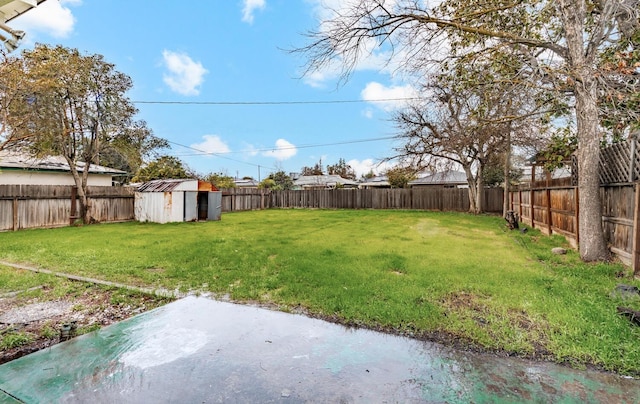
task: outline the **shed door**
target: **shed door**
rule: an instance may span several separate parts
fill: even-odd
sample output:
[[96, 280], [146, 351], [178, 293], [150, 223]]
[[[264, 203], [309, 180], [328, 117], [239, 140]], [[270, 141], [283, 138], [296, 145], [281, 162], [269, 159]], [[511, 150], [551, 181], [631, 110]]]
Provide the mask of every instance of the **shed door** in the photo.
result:
[[208, 192], [208, 216], [207, 220], [220, 220], [221, 216], [222, 204], [222, 192], [219, 191], [215, 192]]
[[197, 192], [184, 192], [184, 221], [197, 221]]

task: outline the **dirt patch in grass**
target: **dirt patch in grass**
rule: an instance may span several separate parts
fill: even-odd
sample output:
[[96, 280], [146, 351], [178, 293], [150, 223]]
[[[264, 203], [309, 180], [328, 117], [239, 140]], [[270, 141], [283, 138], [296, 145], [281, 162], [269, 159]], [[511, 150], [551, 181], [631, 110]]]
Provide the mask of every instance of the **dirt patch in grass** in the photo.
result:
[[[549, 330], [549, 324], [543, 319], [534, 319], [524, 310], [510, 308], [505, 311], [495, 311], [487, 301], [491, 298], [463, 291], [449, 294], [440, 301], [446, 315], [456, 316], [462, 321], [471, 320], [494, 341], [504, 341], [501, 345], [506, 345], [516, 334], [523, 344], [518, 350], [521, 356], [529, 357], [540, 360], [550, 360], [550, 351], [545, 347], [548, 343], [546, 334]], [[462, 331], [461, 336], [464, 340], [467, 336]]]
[[60, 297], [59, 287], [53, 288], [46, 286], [40, 287], [34, 290], [17, 293], [0, 294], [0, 357], [0, 364], [10, 361], [39, 350], [56, 344], [67, 338], [67, 329], [63, 332], [63, 325], [72, 326], [71, 337], [92, 331], [168, 303], [172, 299], [118, 289], [111, 289], [83, 283], [69, 281], [68, 290], [64, 297]]

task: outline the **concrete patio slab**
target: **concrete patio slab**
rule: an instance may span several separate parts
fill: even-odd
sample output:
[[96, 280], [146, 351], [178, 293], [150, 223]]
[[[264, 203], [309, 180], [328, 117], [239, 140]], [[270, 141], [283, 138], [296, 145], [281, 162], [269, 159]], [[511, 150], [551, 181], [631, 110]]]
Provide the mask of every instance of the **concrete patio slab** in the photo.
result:
[[392, 403], [455, 403], [572, 402], [589, 403], [638, 402], [640, 395], [640, 381], [593, 371], [580, 371], [552, 364], [457, 351], [436, 344], [364, 330], [352, 329], [315, 319], [255, 307], [215, 301], [202, 297], [188, 297], [157, 309], [0, 366], [0, 402], [165, 403], [269, 402]]

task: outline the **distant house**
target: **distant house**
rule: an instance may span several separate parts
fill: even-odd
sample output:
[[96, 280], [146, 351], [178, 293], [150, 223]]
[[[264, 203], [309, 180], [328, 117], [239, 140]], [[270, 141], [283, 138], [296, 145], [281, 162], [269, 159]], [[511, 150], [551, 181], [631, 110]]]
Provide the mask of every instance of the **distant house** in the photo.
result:
[[135, 194], [135, 203], [134, 208], [136, 221], [162, 223], [207, 220], [221, 220], [222, 193], [211, 183], [192, 179], [161, 179], [147, 182], [139, 186]]
[[468, 186], [467, 178], [465, 173], [459, 171], [450, 170], [436, 173], [414, 180], [413, 180], [408, 183], [409, 187], [414, 188], [422, 187], [443, 188], [467, 188]]
[[392, 188], [389, 182], [387, 176], [377, 176], [364, 180], [359, 183], [359, 188], [362, 189], [386, 188]]
[[237, 188], [246, 188], [244, 189], [251, 188], [258, 188], [259, 184], [260, 183], [256, 180], [252, 179], [235, 179], [234, 182]]
[[346, 188], [357, 188], [359, 184], [358, 182], [348, 179], [343, 178], [337, 175], [313, 175], [309, 176], [301, 176], [293, 182], [296, 189], [331, 189], [343, 187]]
[[[68, 163], [63, 156], [52, 156], [41, 158], [34, 158], [30, 156], [10, 151], [0, 151], [0, 185], [75, 185]], [[113, 186], [115, 177], [126, 176], [128, 174], [124, 171], [98, 165], [90, 164], [87, 186]], [[77, 162], [77, 168], [79, 172], [84, 170], [85, 162]]]

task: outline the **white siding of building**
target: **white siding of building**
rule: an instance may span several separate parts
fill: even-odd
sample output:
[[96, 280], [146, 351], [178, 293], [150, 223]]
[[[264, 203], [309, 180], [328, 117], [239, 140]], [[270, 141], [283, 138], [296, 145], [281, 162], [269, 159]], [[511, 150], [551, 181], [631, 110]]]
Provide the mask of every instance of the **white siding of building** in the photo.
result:
[[[69, 172], [49, 172], [22, 170], [9, 170], [5, 169], [0, 171], [0, 184], [5, 185], [76, 185], [72, 176]], [[112, 186], [112, 175], [89, 174], [87, 182], [88, 186]]]

